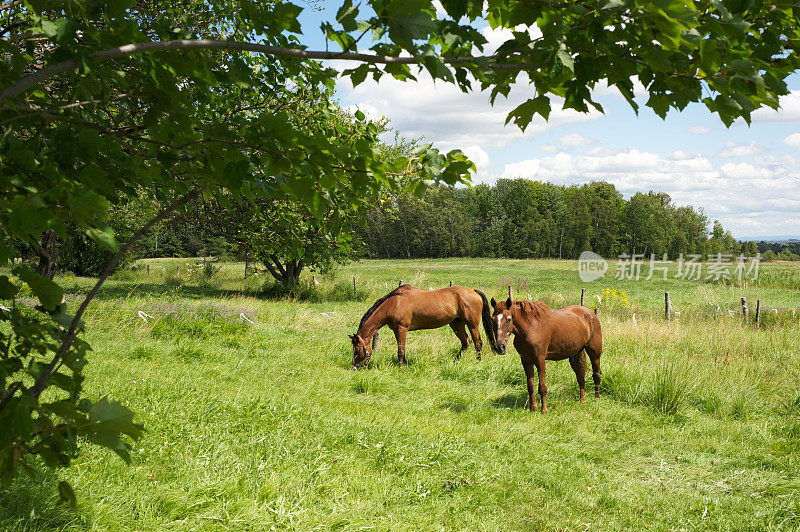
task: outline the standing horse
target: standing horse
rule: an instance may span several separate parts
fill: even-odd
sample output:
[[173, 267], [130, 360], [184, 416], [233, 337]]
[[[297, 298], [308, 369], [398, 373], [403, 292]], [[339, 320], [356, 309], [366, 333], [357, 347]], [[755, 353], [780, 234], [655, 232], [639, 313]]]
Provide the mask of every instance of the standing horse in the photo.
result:
[[583, 351], [588, 355], [592, 365], [596, 397], [598, 397], [601, 374], [599, 362], [602, 352], [602, 333], [598, 317], [586, 307], [576, 305], [554, 310], [543, 302], [513, 301], [509, 297], [506, 301], [498, 303], [492, 298], [491, 303], [494, 308], [493, 324], [496, 328], [497, 348], [505, 353], [508, 337], [514, 333], [514, 345], [519, 353], [526, 376], [531, 412], [537, 409], [534, 391], [534, 365], [538, 373], [538, 390], [542, 404], [542, 414], [548, 411], [545, 401], [547, 390], [545, 379], [545, 361], [569, 359], [576, 376], [580, 392], [580, 401], [585, 403], [585, 384], [586, 362]]
[[408, 331], [438, 328], [449, 324], [461, 342], [461, 350], [458, 356], [468, 347], [470, 339], [465, 329], [468, 328], [479, 359], [482, 346], [479, 329], [481, 318], [491, 347], [496, 350], [489, 303], [482, 292], [458, 286], [429, 291], [424, 291], [409, 285], [403, 285], [385, 296], [377, 300], [361, 319], [358, 331], [353, 335], [349, 335], [353, 345], [353, 368], [367, 363], [378, 344], [378, 330], [386, 325], [394, 331], [398, 346], [398, 361], [401, 366], [405, 364], [405, 351], [406, 335]]

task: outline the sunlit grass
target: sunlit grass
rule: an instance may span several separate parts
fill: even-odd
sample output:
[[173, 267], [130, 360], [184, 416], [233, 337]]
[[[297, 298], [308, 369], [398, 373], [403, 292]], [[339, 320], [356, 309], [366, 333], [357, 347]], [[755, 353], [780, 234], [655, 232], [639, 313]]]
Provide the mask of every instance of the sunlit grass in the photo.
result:
[[[58, 473], [74, 485], [80, 502], [76, 511], [59, 505], [47, 470], [21, 476], [0, 499], [0, 529], [57, 529], [138, 530], [179, 529], [406, 529], [573, 530], [668, 529], [779, 530], [800, 528], [798, 468], [800, 453], [800, 327], [788, 314], [756, 330], [726, 310], [738, 308], [740, 295], [788, 307], [797, 302], [798, 291], [768, 286], [742, 288], [680, 281], [601, 281], [582, 285], [570, 261], [443, 260], [439, 261], [367, 261], [339, 269], [335, 276], [318, 276], [320, 296], [308, 300], [263, 298], [264, 278], [241, 280], [242, 265], [223, 265], [214, 286], [180, 280], [167, 284], [152, 260], [150, 278], [141, 270], [116, 276], [87, 315], [88, 338], [94, 347], [87, 370], [86, 392], [95, 399], [106, 394], [129, 405], [149, 432], [133, 447], [131, 467], [101, 449], [86, 445], [74, 466]], [[602, 396], [580, 405], [574, 375], [567, 361], [548, 363], [548, 415], [529, 413], [522, 368], [514, 351], [502, 357], [485, 350], [482, 362], [476, 360], [472, 348], [456, 361], [458, 341], [448, 328], [408, 334], [408, 367], [398, 368], [393, 334], [386, 332], [368, 370], [351, 371], [349, 339], [367, 305], [403, 280], [425, 289], [455, 283], [482, 288], [489, 297], [506, 297], [507, 287], [497, 285], [502, 276], [527, 277], [531, 296], [558, 305], [577, 303], [583, 286], [588, 297], [606, 288], [626, 293], [628, 303], [600, 309], [604, 335]], [[680, 315], [667, 324], [663, 319], [663, 291], [669, 290]], [[89, 279], [66, 280], [69, 292], [86, 291]], [[354, 275], [361, 293], [350, 294]]]

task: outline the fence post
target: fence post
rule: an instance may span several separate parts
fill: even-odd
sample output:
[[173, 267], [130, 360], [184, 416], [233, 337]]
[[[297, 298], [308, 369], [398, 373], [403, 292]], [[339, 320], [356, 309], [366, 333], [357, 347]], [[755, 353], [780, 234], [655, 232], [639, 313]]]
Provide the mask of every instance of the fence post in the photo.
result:
[[357, 291], [356, 284], [356, 278], [354, 275], [353, 280], [353, 286], [354, 296], [355, 296]]
[[746, 298], [742, 296], [741, 301], [741, 302], [743, 317], [744, 322], [747, 322], [749, 314], [749, 310], [747, 306]]
[[671, 317], [671, 305], [669, 292], [665, 292], [665, 319], [666, 321], [670, 321]]
[[581, 292], [580, 305], [582, 306], [586, 306], [584, 305], [585, 297], [585, 288], [581, 288]]
[[760, 304], [760, 300], [761, 299], [757, 300], [756, 315], [756, 329], [759, 330], [760, 328], [760, 311], [761, 313]]
[[150, 273], [150, 266], [148, 263], [147, 268], [147, 274], [149, 277]]
[[450, 287], [454, 286], [453, 285], [453, 283], [452, 279], [449, 283]]
[[176, 273], [178, 277], [179, 275], [180, 265], [179, 267], [179, 264], [176, 268]]
[[509, 285], [508, 288], [508, 295], [509, 299], [513, 300], [513, 291], [512, 286]]

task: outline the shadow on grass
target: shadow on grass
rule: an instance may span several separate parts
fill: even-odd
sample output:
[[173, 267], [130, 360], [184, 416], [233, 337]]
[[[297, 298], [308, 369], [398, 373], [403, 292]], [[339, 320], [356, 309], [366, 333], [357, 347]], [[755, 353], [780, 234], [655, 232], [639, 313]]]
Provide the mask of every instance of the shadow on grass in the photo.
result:
[[132, 284], [114, 283], [103, 285], [95, 299], [101, 300], [108, 299], [121, 299], [133, 294], [140, 296], [146, 295], [153, 296], [162, 296], [166, 294], [178, 294], [184, 297], [200, 299], [207, 298], [223, 298], [238, 295], [253, 297], [261, 297], [258, 291], [244, 290], [229, 290], [211, 287], [205, 287], [193, 285], [183, 285], [176, 287], [165, 284], [151, 283]]
[[[89, 519], [78, 510], [61, 501], [58, 492], [58, 479], [55, 473], [49, 469], [40, 467], [33, 467], [30, 472], [21, 471], [7, 489], [0, 489], [0, 530], [46, 530], [76, 528], [86, 528], [89, 524]], [[79, 506], [82, 494], [76, 490]]]
[[467, 405], [463, 401], [457, 400], [450, 400], [440, 403], [439, 407], [444, 410], [449, 410], [454, 413], [464, 413], [467, 409]]
[[490, 404], [495, 408], [512, 409], [528, 409], [528, 395], [526, 391], [522, 390], [520, 391], [506, 393], [492, 400]]

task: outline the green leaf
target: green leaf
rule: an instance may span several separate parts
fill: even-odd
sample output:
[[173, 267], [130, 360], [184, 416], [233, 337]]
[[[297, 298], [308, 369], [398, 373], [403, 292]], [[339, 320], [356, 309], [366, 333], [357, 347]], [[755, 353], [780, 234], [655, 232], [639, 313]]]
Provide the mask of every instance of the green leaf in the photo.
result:
[[127, 462], [130, 462], [129, 447], [120, 438], [120, 434], [126, 434], [136, 441], [140, 438], [144, 429], [139, 425], [132, 422], [133, 414], [130, 410], [119, 403], [110, 401], [105, 397], [92, 406], [88, 413], [91, 424], [84, 430], [94, 443], [110, 448]]
[[63, 290], [54, 282], [32, 271], [25, 266], [17, 266], [12, 272], [28, 284], [39, 299], [43, 307], [47, 310], [54, 310], [63, 301]]
[[510, 112], [506, 119], [506, 124], [511, 120], [524, 131], [532, 119], [535, 114], [541, 115], [545, 120], [549, 120], [549, 116], [551, 109], [550, 100], [546, 95], [541, 95], [535, 98], [530, 99], [520, 105]]
[[61, 480], [58, 484], [58, 488], [61, 501], [68, 503], [72, 508], [76, 508], [76, 497], [74, 491], [72, 487], [67, 481]]
[[116, 240], [113, 229], [107, 226], [102, 228], [90, 228], [86, 230], [87, 236], [97, 243], [115, 253], [120, 250], [120, 243]]
[[5, 275], [0, 275], [0, 299], [13, 299], [19, 291], [19, 287], [11, 282], [9, 278]]
[[86, 154], [92, 157], [96, 156], [100, 150], [101, 142], [101, 138], [100, 134], [97, 130], [88, 128], [82, 128], [78, 134], [77, 138], [78, 144], [82, 147]]
[[562, 42], [559, 48], [556, 53], [556, 57], [561, 64], [565, 67], [571, 71], [574, 71], [574, 62], [572, 57], [567, 50], [565, 44]]
[[600, 6], [600, 10], [606, 10], [619, 8], [625, 6], [625, 0], [608, 0], [601, 8]]

